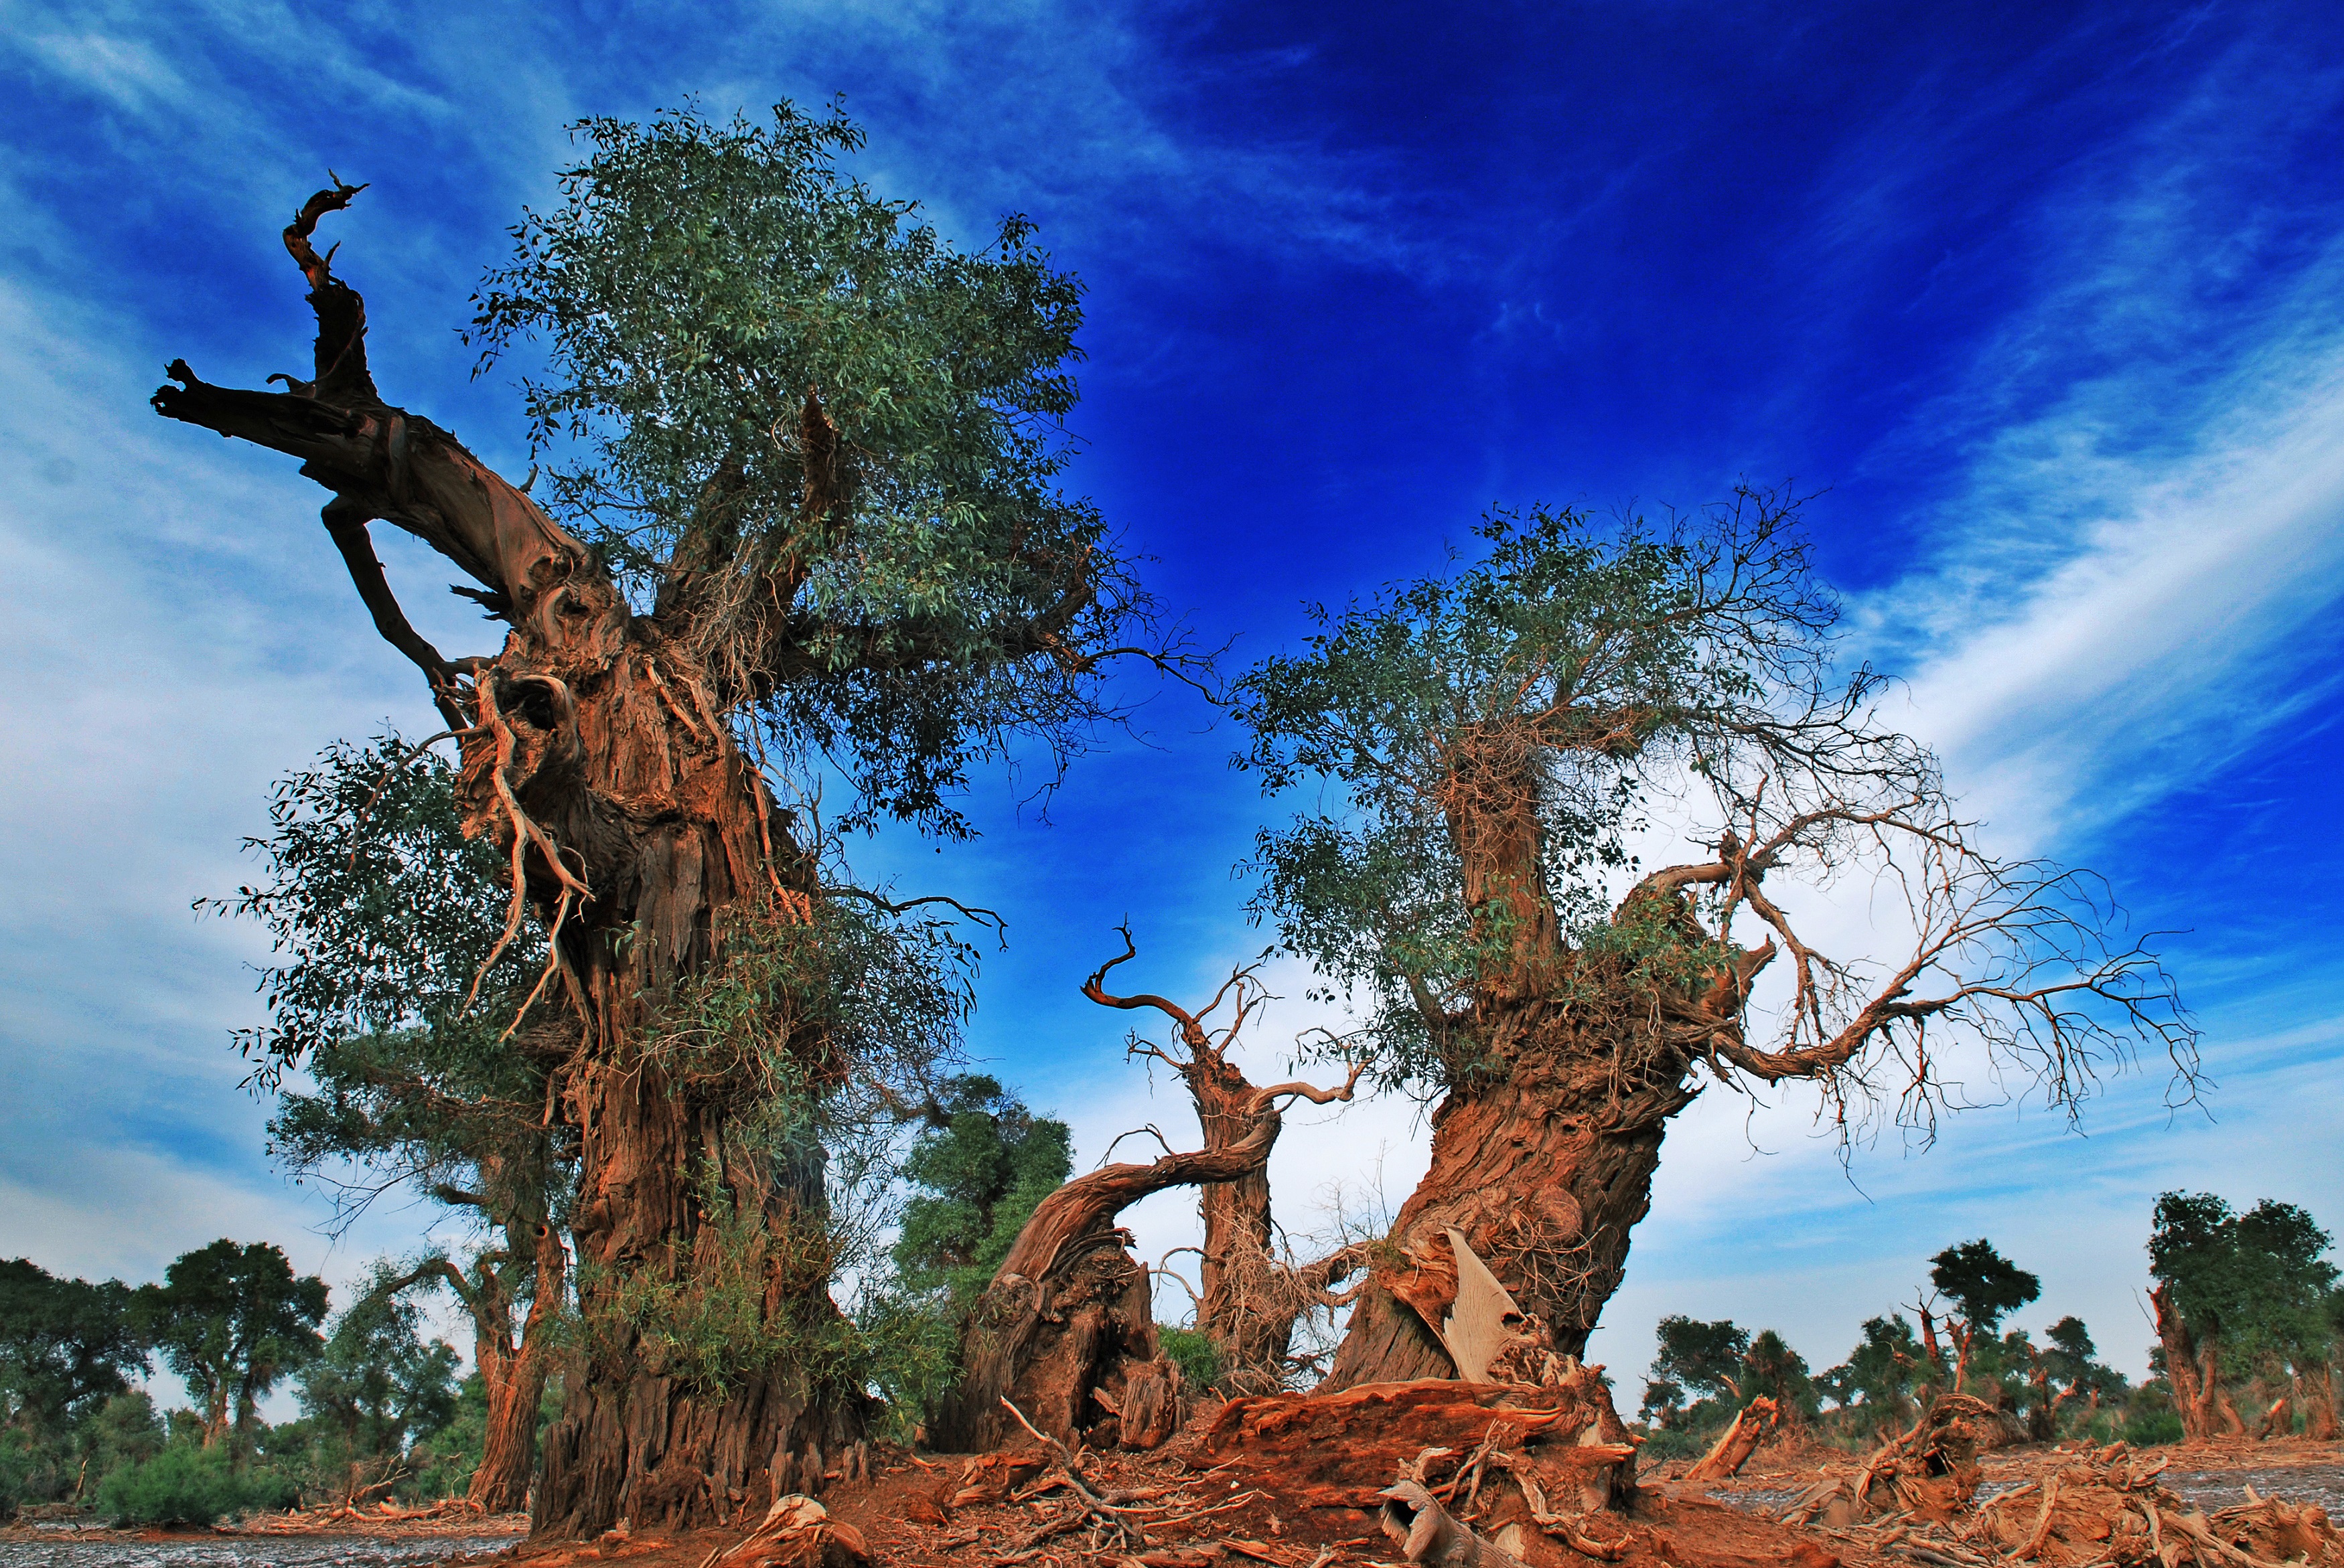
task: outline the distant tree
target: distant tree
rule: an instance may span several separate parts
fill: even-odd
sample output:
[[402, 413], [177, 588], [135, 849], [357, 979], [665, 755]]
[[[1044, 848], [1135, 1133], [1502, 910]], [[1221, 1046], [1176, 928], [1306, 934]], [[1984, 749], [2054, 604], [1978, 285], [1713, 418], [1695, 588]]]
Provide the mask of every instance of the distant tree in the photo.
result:
[[2072, 1401], [2083, 1400], [2082, 1418], [2087, 1420], [2105, 1399], [2120, 1399], [2130, 1391], [2127, 1379], [2097, 1359], [2096, 1347], [2084, 1322], [2072, 1314], [2056, 1321], [2046, 1333], [2044, 1347], [2038, 1350], [2021, 1337], [2028, 1366], [2028, 1393], [2026, 1402], [2032, 1439], [2047, 1442], [2056, 1436], [2062, 1413]]
[[1037, 1204], [1065, 1181], [1071, 1170], [1071, 1131], [1061, 1120], [1035, 1116], [1019, 1097], [988, 1075], [968, 1074], [944, 1082], [904, 1163], [903, 1175], [915, 1191], [904, 1206], [901, 1233], [891, 1252], [901, 1279], [912, 1290], [940, 1292], [963, 1308], [986, 1283]]
[[1774, 1399], [1782, 1420], [1793, 1426], [1811, 1417], [1816, 1409], [1816, 1395], [1807, 1362], [1775, 1331], [1768, 1328], [1753, 1335], [1743, 1357], [1742, 1393], [1745, 1402], [1763, 1396]]
[[238, 1243], [224, 1239], [183, 1255], [168, 1266], [163, 1284], [141, 1286], [135, 1295], [135, 1312], [145, 1334], [200, 1402], [204, 1447], [210, 1448], [249, 1429], [258, 1402], [281, 1378], [316, 1356], [322, 1342], [317, 1330], [328, 1312], [328, 1288], [316, 1276], [297, 1277], [281, 1251], [268, 1242]]
[[315, 1422], [330, 1458], [348, 1468], [347, 1498], [392, 1483], [413, 1441], [444, 1428], [456, 1413], [458, 1356], [445, 1342], [425, 1340], [419, 1331], [420, 1312], [412, 1299], [399, 1290], [397, 1271], [379, 1264], [355, 1301], [335, 1318], [321, 1352], [298, 1373], [298, 1399], [306, 1415]]
[[1911, 1418], [1915, 1392], [1929, 1381], [1935, 1371], [1910, 1323], [1899, 1314], [1866, 1320], [1862, 1327], [1863, 1338], [1844, 1362], [1818, 1376], [1816, 1385], [1844, 1408], [1860, 1408], [1873, 1417], [1873, 1426], [1902, 1424]]
[[2332, 1435], [2337, 1426], [2329, 1380], [2338, 1269], [2324, 1257], [2332, 1241], [2309, 1212], [2295, 1205], [2265, 1199], [2242, 1215], [2216, 1194], [2168, 1191], [2157, 1201], [2148, 1247], [2163, 1364], [2186, 1432], [2195, 1439], [2246, 1430], [2225, 1382], [2225, 1371], [2268, 1359], [2292, 1372], [2310, 1431]]
[[1932, 1260], [1931, 1282], [1936, 1291], [1952, 1302], [1955, 1312], [1950, 1323], [1956, 1353], [1953, 1372], [1954, 1390], [1961, 1392], [1974, 1348], [1984, 1339], [1991, 1341], [2004, 1317], [2036, 1300], [2040, 1294], [2039, 1278], [2003, 1257], [1989, 1241], [1982, 1237], [1944, 1250]]
[[1727, 1320], [1703, 1322], [1678, 1313], [1662, 1317], [1656, 1327], [1657, 1351], [1650, 1368], [1644, 1403], [1648, 1420], [1656, 1416], [1666, 1425], [1677, 1415], [1676, 1402], [1687, 1393], [1692, 1396], [1690, 1408], [1705, 1403], [1737, 1406], [1744, 1402], [1745, 1357], [1752, 1345], [1751, 1333]]
[[132, 1293], [119, 1280], [99, 1283], [54, 1277], [26, 1259], [0, 1261], [0, 1424], [21, 1427], [38, 1436], [59, 1436], [71, 1422], [129, 1388], [128, 1377], [149, 1371], [148, 1355], [131, 1318]]
[[[524, 1508], [536, 1454], [538, 1408], [564, 1302], [569, 1258], [561, 1234], [576, 1178], [577, 1128], [551, 1112], [554, 1072], [572, 1043], [550, 1016], [510, 1034], [503, 1029], [546, 972], [542, 935], [526, 926], [499, 946], [510, 898], [493, 847], [462, 833], [451, 768], [389, 734], [363, 746], [338, 743], [276, 784], [268, 836], [248, 840], [264, 872], [232, 899], [200, 901], [199, 909], [255, 919], [268, 930], [278, 959], [260, 974], [271, 1017], [238, 1040], [280, 1098], [269, 1128], [273, 1153], [299, 1178], [328, 1186], [345, 1226], [384, 1192], [400, 1187], [453, 1210], [480, 1239], [468, 1258], [428, 1257], [392, 1288], [447, 1285], [467, 1311], [488, 1405], [481, 1458], [471, 1475], [470, 1500], [490, 1513]], [[307, 1084], [297, 1088], [268, 1069], [288, 1059], [306, 1064]]]
[[[2150, 1044], [2191, 1073], [2195, 1036], [2153, 954], [2127, 935], [2097, 879], [2051, 865], [1997, 861], [1977, 844], [1926, 749], [1886, 722], [1874, 671], [1844, 669], [1835, 655], [1836, 605], [1815, 574], [1793, 497], [1749, 489], [1701, 515], [1605, 526], [1568, 509], [1492, 515], [1479, 530], [1478, 559], [1340, 610], [1322, 608], [1303, 650], [1261, 662], [1238, 682], [1235, 707], [1254, 735], [1244, 759], [1271, 792], [1305, 791], [1319, 805], [1259, 839], [1258, 910], [1336, 990], [1365, 1000], [1363, 1026], [1345, 1041], [1383, 1081], [1435, 1100], [1430, 1165], [1380, 1250], [1329, 1376], [1331, 1386], [1450, 1373], [1426, 1313], [1392, 1288], [1458, 1229], [1555, 1352], [1578, 1355], [1621, 1278], [1670, 1124], [1702, 1086], [1811, 1083], [1844, 1128], [1884, 1104], [1922, 1126], [1945, 1104], [1935, 1067], [1963, 1037], [2072, 1113], [2103, 1062]], [[1901, 907], [1866, 930], [1895, 936], [1893, 950], [1825, 951], [1805, 910], [1822, 882], [1878, 889]], [[1697, 820], [1679, 839], [1699, 851], [1657, 869], [1637, 863], [1632, 835], [1657, 812]], [[1781, 971], [1785, 1005], [1769, 1009], [1761, 976]]]

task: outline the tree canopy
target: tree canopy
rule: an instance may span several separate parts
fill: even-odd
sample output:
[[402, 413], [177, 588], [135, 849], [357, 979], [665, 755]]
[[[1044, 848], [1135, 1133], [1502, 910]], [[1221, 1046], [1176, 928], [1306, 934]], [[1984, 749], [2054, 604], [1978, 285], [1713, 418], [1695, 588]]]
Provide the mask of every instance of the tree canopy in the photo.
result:
[[40, 1432], [53, 1432], [129, 1387], [128, 1377], [149, 1371], [148, 1357], [132, 1316], [132, 1292], [118, 1280], [101, 1283], [54, 1277], [26, 1259], [0, 1261], [0, 1425], [25, 1425]]
[[1702, 1322], [1679, 1314], [1662, 1316], [1655, 1330], [1659, 1346], [1649, 1374], [1655, 1383], [1675, 1385], [1700, 1399], [1730, 1399], [1739, 1402], [1743, 1395], [1743, 1359], [1751, 1347], [1751, 1333], [1730, 1321]]
[[1931, 1283], [1953, 1303], [1963, 1322], [1965, 1339], [1979, 1332], [1990, 1338], [2006, 1316], [2036, 1300], [2040, 1292], [2039, 1278], [2003, 1257], [1989, 1240], [1980, 1238], [1943, 1250], [1932, 1259]]
[[271, 1242], [241, 1244], [224, 1239], [180, 1256], [168, 1266], [162, 1284], [139, 1287], [135, 1308], [145, 1334], [203, 1405], [207, 1447], [250, 1423], [258, 1402], [283, 1376], [314, 1357], [322, 1343], [317, 1329], [327, 1316], [328, 1292], [321, 1278], [296, 1275], [282, 1251]]
[[336, 1315], [320, 1351], [298, 1373], [298, 1394], [302, 1411], [331, 1438], [334, 1449], [352, 1462], [401, 1456], [414, 1440], [444, 1428], [456, 1414], [458, 1354], [442, 1341], [425, 1339], [420, 1331], [420, 1312], [411, 1297], [397, 1290], [389, 1269], [379, 1267], [350, 1305]]
[[543, 357], [520, 380], [550, 510], [608, 560], [640, 605], [684, 633], [714, 675], [718, 709], [740, 711], [781, 761], [834, 763], [856, 791], [846, 821], [894, 815], [951, 835], [968, 830], [952, 799], [975, 759], [1000, 755], [1015, 734], [1042, 735], [1064, 753], [1096, 710], [1086, 678], [1143, 603], [1095, 508], [1057, 488], [1074, 448], [1060, 423], [1075, 404], [1081, 286], [1053, 266], [1024, 217], [1004, 218], [984, 251], [956, 250], [907, 202], [880, 198], [837, 166], [864, 137], [836, 106], [813, 116], [783, 103], [766, 126], [676, 110], [645, 124], [595, 117], [574, 127], [587, 156], [561, 174], [562, 202], [522, 219], [512, 256], [483, 282], [471, 334], [487, 364], [532, 339]]
[[2197, 1337], [2222, 1342], [2234, 1352], [2275, 1356], [2291, 1363], [2326, 1365], [2329, 1346], [2336, 1335], [2339, 1269], [2325, 1257], [2333, 1241], [2307, 1211], [2294, 1204], [2266, 1199], [2241, 1213], [2215, 1193], [2162, 1193], [2156, 1206], [2148, 1249], [2152, 1276], [2170, 1287], [2174, 1302]]
[[[2072, 1109], [2101, 1067], [2143, 1039], [2164, 1045], [2188, 1082], [2195, 1036], [2151, 953], [2116, 939], [2117, 916], [2096, 878], [2044, 865], [1999, 861], [1971, 842], [1926, 749], [1879, 722], [1876, 673], [1835, 666], [1836, 603], [1816, 578], [1795, 496], [1744, 488], [1729, 503], [1661, 524], [1547, 508], [1487, 518], [1477, 559], [1336, 612], [1318, 606], [1305, 653], [1263, 659], [1236, 683], [1235, 708], [1254, 736], [1241, 761], [1274, 793], [1318, 779], [1329, 789], [1322, 806], [1258, 838], [1257, 914], [1274, 920], [1287, 945], [1371, 1009], [1360, 1037], [1388, 1080], [1439, 1092], [1492, 1070], [1492, 1039], [1467, 1015], [1532, 993], [1594, 1004], [1599, 970], [1620, 970], [1642, 996], [1725, 987], [1725, 1013], [1663, 1001], [1651, 1053], [1656, 1073], [1672, 1058], [1729, 1076], [1821, 1080], [1836, 1099], [1880, 1091], [1884, 1064], [1902, 1063], [1901, 1109], [1925, 1120], [1937, 1101], [1923, 1035], [1965, 1034]], [[1782, 891], [1793, 876], [1826, 881], [1856, 871], [1904, 896], [1915, 950], [1903, 960], [1827, 957], [1801, 937]], [[1632, 836], [1663, 807], [1690, 813], [1716, 860], [1649, 872], [1632, 852]], [[1793, 970], [1770, 1047], [1741, 1016], [1755, 975], [1780, 956]], [[1703, 894], [1707, 929], [1690, 927], [1667, 900]], [[1736, 915], [1761, 926], [1758, 948], [1733, 945]]]
[[1040, 1201], [1064, 1183], [1071, 1171], [1071, 1133], [1065, 1122], [1034, 1115], [1020, 1098], [989, 1076], [967, 1073], [941, 1084], [933, 1112], [904, 1159], [901, 1174], [916, 1191], [905, 1204], [892, 1257], [904, 1285], [914, 1291], [943, 1290], [960, 1301], [984, 1287]]

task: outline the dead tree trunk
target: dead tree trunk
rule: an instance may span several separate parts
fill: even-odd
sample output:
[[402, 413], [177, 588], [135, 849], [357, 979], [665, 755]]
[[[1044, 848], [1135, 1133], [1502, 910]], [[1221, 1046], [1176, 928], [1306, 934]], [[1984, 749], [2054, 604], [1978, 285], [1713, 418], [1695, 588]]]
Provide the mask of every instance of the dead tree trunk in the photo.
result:
[[[789, 1365], [713, 1390], [671, 1374], [639, 1331], [642, 1302], [722, 1271], [712, 1199], [786, 1234], [808, 1194], [739, 1137], [722, 1073], [686, 1071], [645, 1048], [643, 1028], [658, 1006], [746, 935], [808, 923], [816, 886], [783, 817], [722, 721], [708, 676], [680, 628], [632, 612], [605, 568], [530, 500], [432, 423], [382, 400], [367, 367], [364, 303], [309, 244], [318, 219], [347, 206], [359, 187], [340, 186], [313, 196], [284, 233], [318, 318], [314, 376], [276, 394], [212, 386], [177, 360], [153, 400], [158, 413], [299, 457], [304, 474], [334, 493], [322, 518], [381, 635], [421, 668], [462, 750], [458, 792], [468, 833], [487, 836], [510, 860], [515, 898], [509, 933], [532, 907], [551, 931], [552, 958], [531, 1005], [562, 1011], [577, 1047], [557, 1071], [561, 1111], [579, 1128], [583, 1163], [574, 1229], [589, 1346], [565, 1415], [551, 1432], [532, 1523], [538, 1533], [594, 1534], [627, 1517], [637, 1528], [694, 1524], [758, 1507], [862, 1432], [860, 1396], [816, 1391]], [[464, 591], [510, 627], [494, 658], [446, 658], [409, 624], [373, 553], [367, 528], [379, 518], [413, 533], [482, 586]], [[766, 1282], [764, 1313], [813, 1319], [831, 1311], [822, 1279], [790, 1278], [775, 1268]], [[808, 507], [820, 515], [824, 477], [810, 464]], [[820, 1041], [789, 1047], [819, 1057]]]
[[1741, 1412], [1702, 1459], [1685, 1472], [1681, 1480], [1690, 1483], [1707, 1483], [1725, 1480], [1737, 1475], [1778, 1422], [1781, 1413], [1776, 1402], [1768, 1396], [1759, 1396]]
[[2339, 1432], [2331, 1385], [2330, 1370], [2327, 1362], [2307, 1361], [2297, 1376], [2298, 1398], [2305, 1417], [2307, 1438], [2316, 1442], [2333, 1442], [2339, 1440]]
[[1174, 1411], [1160, 1391], [1141, 1395], [1153, 1415], [1142, 1430], [1131, 1404], [1132, 1384], [1177, 1382], [1157, 1342], [1147, 1269], [1128, 1255], [1129, 1234], [1114, 1224], [1125, 1207], [1170, 1187], [1234, 1181], [1267, 1161], [1269, 1141], [1257, 1137], [1224, 1150], [1167, 1154], [1148, 1165], [1111, 1164], [1076, 1179], [1045, 1199], [1026, 1222], [971, 1315], [963, 1337], [962, 1382], [939, 1409], [931, 1434], [940, 1448], [972, 1452], [995, 1447], [1016, 1428], [1000, 1402], [1005, 1397], [1039, 1428], [1063, 1442], [1151, 1447], [1170, 1434]]
[[[1106, 963], [1085, 982], [1083, 993], [1099, 1005], [1120, 1010], [1153, 1009], [1172, 1019], [1180, 1039], [1177, 1055], [1134, 1038], [1130, 1052], [1163, 1061], [1181, 1077], [1192, 1098], [1207, 1152], [1221, 1152], [1258, 1141], [1264, 1158], [1233, 1181], [1204, 1182], [1198, 1187], [1203, 1238], [1197, 1323], [1219, 1352], [1224, 1392], [1269, 1393], [1285, 1386], [1297, 1322], [1311, 1307], [1343, 1304], [1331, 1290], [1359, 1267], [1366, 1249], [1349, 1246], [1315, 1262], [1298, 1266], [1281, 1257], [1276, 1245], [1267, 1160], [1282, 1129], [1283, 1102], [1298, 1096], [1318, 1105], [1351, 1100], [1361, 1070], [1355, 1065], [1341, 1088], [1323, 1091], [1298, 1081], [1258, 1089], [1228, 1057], [1248, 1016], [1263, 999], [1249, 969], [1239, 969], [1203, 1009], [1192, 1012], [1157, 995], [1116, 996], [1104, 989], [1108, 971], [1137, 955], [1129, 930], [1124, 927], [1125, 952]], [[1232, 1002], [1232, 1018], [1217, 1033], [1207, 1021], [1225, 1001]]]

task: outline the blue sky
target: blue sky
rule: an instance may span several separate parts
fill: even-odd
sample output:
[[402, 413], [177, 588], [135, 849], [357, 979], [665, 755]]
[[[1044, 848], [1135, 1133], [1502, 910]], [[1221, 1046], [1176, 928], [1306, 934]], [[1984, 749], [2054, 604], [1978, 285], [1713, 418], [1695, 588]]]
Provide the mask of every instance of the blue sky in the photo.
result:
[[[1937, 1248], [1984, 1232], [2046, 1280], [2030, 1326], [2076, 1311], [2129, 1372], [2146, 1364], [2143, 1236], [2154, 1194], [2170, 1185], [2295, 1200], [2344, 1224], [2336, 702], [2344, 500], [2344, 28], [2331, 6], [1566, 5], [1461, 7], [1066, 5], [0, 5], [0, 642], [15, 678], [0, 689], [0, 1253], [136, 1280], [215, 1235], [272, 1239], [336, 1280], [413, 1242], [420, 1211], [386, 1212], [329, 1246], [317, 1198], [271, 1172], [226, 1036], [251, 1016], [252, 933], [191, 920], [188, 900], [235, 887], [268, 781], [338, 736], [433, 726], [410, 668], [372, 635], [289, 463], [157, 420], [143, 401], [173, 356], [230, 385], [304, 362], [303, 304], [276, 231], [328, 166], [373, 186], [338, 227], [343, 272], [366, 291], [385, 394], [454, 427], [493, 462], [522, 467], [518, 400], [457, 342], [468, 295], [524, 203], [546, 200], [574, 117], [845, 96], [872, 137], [859, 170], [967, 240], [1017, 209], [1090, 287], [1076, 482], [1147, 556], [1158, 594], [1246, 659], [1292, 643], [1301, 608], [1433, 569], [1490, 504], [1698, 505], [1746, 476], [1824, 488], [1809, 517], [1864, 653], [1904, 678], [1899, 699], [2002, 845], [2096, 866], [2166, 945], [2207, 1032], [2210, 1112], [2167, 1113], [2157, 1067], [2112, 1081], [2076, 1136], [2022, 1104], [1965, 1113], [1925, 1152], [1883, 1137], [1842, 1170], [1797, 1094], [1756, 1108], [1712, 1090], [1672, 1133], [1655, 1201], [1594, 1353], [1632, 1374], [1666, 1311], [1779, 1326], [1818, 1367], [1843, 1357], [1862, 1319], [1909, 1300]], [[1141, 737], [1102, 737], [1041, 821], [1005, 779], [979, 788], [977, 843], [867, 845], [866, 869], [1005, 910], [1012, 945], [986, 963], [975, 1040], [997, 1070], [1075, 1123], [1086, 1162], [1123, 1128], [1186, 1116], [1121, 1060], [1122, 1024], [1073, 995], [1128, 914], [1154, 990], [1197, 989], [1260, 946], [1233, 869], [1270, 807], [1226, 763], [1238, 738], [1183, 695], [1134, 683]], [[1273, 1171], [1290, 1229], [1405, 1192], [1424, 1158], [1413, 1107], [1388, 1102], [1295, 1121]], [[410, 611], [444, 648], [486, 647], [429, 558], [382, 541]], [[1135, 1216], [1149, 1251], [1175, 1246], [1190, 1222], [1168, 1196]], [[1255, 1047], [1267, 1071], [1315, 1014], [1278, 1010]]]

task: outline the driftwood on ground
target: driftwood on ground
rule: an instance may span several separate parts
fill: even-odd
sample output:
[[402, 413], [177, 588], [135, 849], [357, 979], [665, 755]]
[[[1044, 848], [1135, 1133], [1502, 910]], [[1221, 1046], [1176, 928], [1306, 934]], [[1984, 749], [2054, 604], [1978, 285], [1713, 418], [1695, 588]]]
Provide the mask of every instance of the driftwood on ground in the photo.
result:
[[[1786, 1523], [1821, 1524], [1861, 1549], [1932, 1568], [1995, 1568], [2014, 1563], [2064, 1568], [2344, 1568], [2344, 1543], [2321, 1507], [2257, 1496], [2248, 1486], [2244, 1503], [2209, 1515], [2157, 1483], [2171, 1460], [2147, 1461], [2119, 1442], [2104, 1450], [2086, 1449], [2038, 1478], [2001, 1493], [1973, 1511], [1965, 1506], [1940, 1513], [1916, 1506], [1889, 1510], [1869, 1523], [1843, 1523], [1844, 1483], [1816, 1489], [1782, 1511]], [[1904, 1477], [1888, 1484], [1902, 1502]], [[1877, 1484], [1869, 1495], [1884, 1496]]]
[[1947, 1393], [1924, 1412], [1912, 1429], [1884, 1442], [1854, 1477], [1819, 1484], [1789, 1506], [1783, 1516], [1795, 1522], [1844, 1526], [1884, 1514], [1907, 1513], [1919, 1519], [1948, 1519], [1968, 1508], [1981, 1478], [1975, 1457], [1982, 1448], [1999, 1446], [2010, 1434], [1999, 1410], [1975, 1396]]

